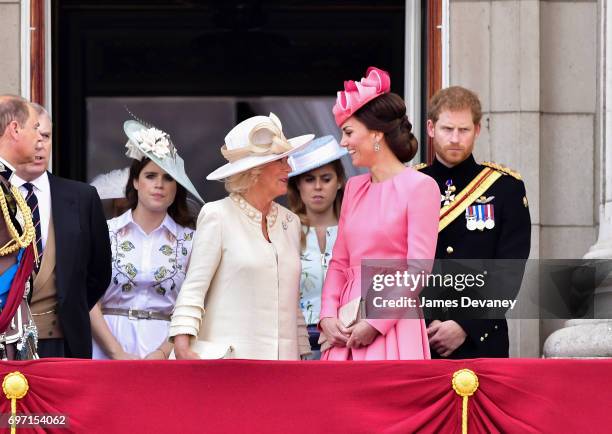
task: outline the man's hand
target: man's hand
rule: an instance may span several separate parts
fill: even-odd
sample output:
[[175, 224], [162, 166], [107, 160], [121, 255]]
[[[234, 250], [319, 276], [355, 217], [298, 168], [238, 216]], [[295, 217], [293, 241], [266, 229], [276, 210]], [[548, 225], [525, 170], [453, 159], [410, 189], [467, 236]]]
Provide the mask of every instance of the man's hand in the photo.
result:
[[430, 345], [441, 357], [449, 357], [466, 339], [467, 335], [460, 325], [454, 321], [450, 320], [442, 322], [435, 319], [430, 325], [427, 330]]
[[351, 333], [349, 339], [346, 344], [347, 348], [358, 348], [369, 345], [376, 337], [379, 333], [379, 331], [364, 320], [361, 320], [355, 324], [347, 329]]

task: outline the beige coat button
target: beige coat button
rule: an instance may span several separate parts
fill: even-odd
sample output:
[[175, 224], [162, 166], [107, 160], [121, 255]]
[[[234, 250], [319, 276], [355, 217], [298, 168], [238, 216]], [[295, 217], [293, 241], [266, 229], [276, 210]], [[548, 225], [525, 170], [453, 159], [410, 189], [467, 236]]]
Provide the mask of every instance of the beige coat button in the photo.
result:
[[454, 251], [453, 247], [452, 246], [448, 246], [446, 250], [448, 254], [452, 254]]

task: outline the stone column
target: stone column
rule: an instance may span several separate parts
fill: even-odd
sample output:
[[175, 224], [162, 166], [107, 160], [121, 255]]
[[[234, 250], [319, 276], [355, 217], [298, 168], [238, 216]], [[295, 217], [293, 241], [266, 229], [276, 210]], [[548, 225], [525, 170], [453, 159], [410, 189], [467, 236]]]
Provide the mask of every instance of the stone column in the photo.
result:
[[[503, 164], [520, 172], [525, 182], [532, 220], [531, 258], [539, 257], [540, 223], [540, 125], [541, 121], [540, 94], [540, 35], [540, 2], [536, 0], [514, 0], [476, 1], [450, 0], [450, 84], [468, 87], [479, 95], [483, 108], [482, 129], [473, 153], [477, 161], [493, 161]], [[511, 357], [538, 357], [540, 348], [539, 325], [537, 320], [513, 319], [509, 321], [510, 345]]]
[[[600, 207], [599, 231], [597, 241], [583, 258], [588, 259], [612, 259], [612, 31], [612, 8], [605, 1], [599, 1], [600, 47], [599, 53], [600, 57], [598, 88], [598, 129], [600, 146], [599, 161]], [[596, 291], [594, 302], [596, 316], [611, 318], [607, 319], [581, 320], [577, 319], [566, 321], [565, 327], [552, 333], [545, 342], [543, 350], [544, 357], [551, 358], [565, 357], [576, 358], [585, 358], [612, 357], [612, 275], [608, 275]]]
[[0, 47], [2, 47], [2, 55], [0, 59], [0, 90], [0, 94], [20, 94], [21, 89], [20, 78], [20, 63], [21, 59], [20, 50], [20, 30], [21, 2], [17, 0], [0, 0]]

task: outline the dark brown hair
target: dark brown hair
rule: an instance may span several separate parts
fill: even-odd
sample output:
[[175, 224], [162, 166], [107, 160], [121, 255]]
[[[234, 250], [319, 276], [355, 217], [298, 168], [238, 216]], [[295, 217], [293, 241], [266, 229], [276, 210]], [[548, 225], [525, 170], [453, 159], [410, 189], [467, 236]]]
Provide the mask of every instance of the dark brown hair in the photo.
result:
[[418, 149], [418, 142], [416, 138], [412, 133], [412, 125], [409, 121], [406, 115], [406, 107], [402, 98], [398, 95], [394, 93], [386, 93], [372, 100], [359, 109], [354, 115], [362, 123], [370, 130], [379, 131], [383, 133], [386, 142], [393, 154], [403, 163], [410, 161], [415, 155]]
[[[310, 226], [306, 210], [306, 206], [302, 200], [297, 186], [301, 178], [309, 173], [311, 171], [289, 178], [287, 195], [289, 207], [299, 218], [302, 225], [306, 227]], [[336, 197], [333, 204], [334, 213], [336, 218], [339, 219], [346, 181], [346, 175], [340, 159], [334, 161], [321, 166], [322, 167], [328, 164], [332, 164], [341, 188], [336, 193]], [[305, 248], [306, 240], [306, 233], [303, 229], [301, 232], [300, 243], [302, 250]]]
[[[187, 191], [181, 184], [177, 183], [177, 188], [175, 197], [173, 202], [168, 209], [167, 212], [177, 224], [195, 229], [195, 217], [189, 211], [187, 204]], [[134, 160], [130, 168], [129, 175], [125, 190], [130, 209], [134, 210], [138, 204], [138, 192], [134, 187], [133, 180], [138, 178], [141, 172], [148, 163], [153, 161], [145, 157], [140, 160]]]
[[474, 125], [478, 125], [480, 123], [482, 116], [481, 104], [477, 95], [468, 89], [458, 86], [452, 86], [439, 91], [432, 97], [430, 101], [427, 115], [427, 119], [432, 121], [434, 124], [437, 122], [442, 111], [446, 110], [453, 111], [458, 111], [468, 109], [471, 111]]

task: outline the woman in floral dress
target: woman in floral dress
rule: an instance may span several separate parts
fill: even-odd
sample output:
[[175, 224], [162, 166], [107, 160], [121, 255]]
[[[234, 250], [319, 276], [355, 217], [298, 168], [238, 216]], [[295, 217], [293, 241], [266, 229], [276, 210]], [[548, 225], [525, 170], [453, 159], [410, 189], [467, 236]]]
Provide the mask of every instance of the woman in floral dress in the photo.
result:
[[154, 128], [148, 128], [136, 121], [127, 121], [124, 128], [129, 138], [127, 155], [135, 159], [130, 168], [126, 191], [126, 196], [131, 208], [120, 216], [108, 221], [112, 253], [112, 281], [105, 294], [91, 312], [94, 359], [167, 359], [172, 349], [172, 344], [167, 341], [169, 321], [178, 293], [185, 278], [190, 256], [195, 224], [195, 218], [187, 211], [187, 190], [201, 200], [185, 173], [183, 161], [177, 154], [167, 134]]

